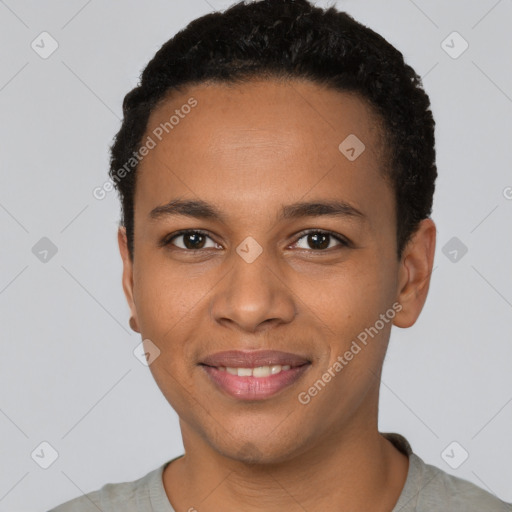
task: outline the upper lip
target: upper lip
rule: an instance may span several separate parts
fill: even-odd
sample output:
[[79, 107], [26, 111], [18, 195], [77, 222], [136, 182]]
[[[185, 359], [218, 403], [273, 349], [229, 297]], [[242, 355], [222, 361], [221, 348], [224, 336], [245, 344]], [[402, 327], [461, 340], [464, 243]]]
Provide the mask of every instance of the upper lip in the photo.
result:
[[218, 367], [251, 368], [265, 366], [282, 365], [280, 366], [289, 365], [294, 368], [311, 362], [306, 358], [293, 353], [271, 350], [246, 351], [234, 350], [229, 350], [209, 355], [202, 360], [201, 364], [209, 366]]

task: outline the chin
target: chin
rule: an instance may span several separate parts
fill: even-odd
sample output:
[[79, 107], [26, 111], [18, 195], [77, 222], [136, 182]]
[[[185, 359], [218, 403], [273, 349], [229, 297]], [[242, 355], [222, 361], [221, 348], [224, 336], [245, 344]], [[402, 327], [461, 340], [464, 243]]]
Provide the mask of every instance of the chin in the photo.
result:
[[297, 456], [300, 450], [296, 438], [293, 442], [289, 439], [275, 439], [270, 442], [268, 434], [263, 434], [262, 439], [245, 439], [236, 441], [231, 437], [227, 440], [232, 442], [227, 446], [211, 446], [223, 456], [242, 463], [250, 465], [271, 465], [286, 462]]

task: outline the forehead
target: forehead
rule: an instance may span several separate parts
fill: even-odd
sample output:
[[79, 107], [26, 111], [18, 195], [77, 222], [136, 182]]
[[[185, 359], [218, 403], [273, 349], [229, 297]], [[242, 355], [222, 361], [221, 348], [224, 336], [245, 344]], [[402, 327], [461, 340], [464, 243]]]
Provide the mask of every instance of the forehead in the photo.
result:
[[[222, 142], [223, 146], [230, 144], [233, 149], [237, 146], [280, 147], [283, 151], [292, 146], [294, 156], [303, 142], [312, 143], [320, 151], [338, 150], [340, 138], [353, 134], [364, 140], [369, 151], [376, 158], [383, 142], [379, 119], [374, 109], [356, 93], [342, 92], [305, 80], [272, 80], [268, 79], [236, 84], [213, 82], [190, 86], [180, 93], [173, 91], [154, 109], [148, 121], [147, 133], [161, 132], [161, 136], [169, 142], [173, 138], [175, 145], [183, 141], [215, 149], [215, 142]], [[195, 141], [190, 138], [199, 133], [205, 138]], [[311, 154], [310, 147], [302, 146], [303, 152]], [[188, 106], [193, 99], [198, 104], [192, 108]]]
[[191, 86], [179, 93], [172, 92], [151, 114], [144, 139], [151, 137], [156, 144], [139, 165], [136, 196], [141, 202], [139, 211], [150, 209], [173, 198], [185, 196], [219, 205], [228, 201], [230, 206], [251, 208], [265, 200], [266, 208], [281, 206], [286, 195], [295, 201], [306, 196], [312, 200], [314, 195], [350, 196], [355, 205], [373, 201], [382, 202], [383, 188], [386, 184], [382, 177], [383, 162], [382, 157], [383, 139], [378, 117], [367, 103], [355, 94], [343, 93], [305, 81], [288, 81], [266, 80], [239, 84], [211, 83]]

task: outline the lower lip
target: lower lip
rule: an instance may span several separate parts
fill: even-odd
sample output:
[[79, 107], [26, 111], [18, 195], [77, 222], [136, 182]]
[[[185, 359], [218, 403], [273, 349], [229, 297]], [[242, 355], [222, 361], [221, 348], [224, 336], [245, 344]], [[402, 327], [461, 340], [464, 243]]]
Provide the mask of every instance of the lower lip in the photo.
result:
[[214, 383], [222, 390], [230, 396], [242, 400], [262, 400], [268, 398], [295, 383], [304, 373], [309, 368], [310, 364], [305, 364], [299, 367], [295, 367], [280, 372], [280, 373], [266, 377], [252, 377], [254, 376], [241, 377], [231, 374], [226, 371], [222, 371], [215, 367], [202, 365], [203, 368]]

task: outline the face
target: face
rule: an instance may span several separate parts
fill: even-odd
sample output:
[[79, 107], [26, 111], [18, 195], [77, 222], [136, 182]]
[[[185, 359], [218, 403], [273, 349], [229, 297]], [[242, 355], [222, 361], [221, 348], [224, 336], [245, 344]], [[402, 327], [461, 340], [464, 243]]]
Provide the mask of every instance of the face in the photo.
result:
[[[197, 85], [166, 99], [150, 116], [146, 135], [156, 143], [139, 164], [135, 197], [134, 262], [129, 261], [123, 229], [118, 236], [124, 264], [123, 285], [137, 330], [142, 334], [147, 352], [158, 354], [149, 367], [163, 394], [179, 415], [186, 449], [195, 445], [232, 459], [273, 462], [287, 460], [314, 447], [326, 447], [337, 438], [376, 429], [379, 376], [392, 324], [404, 327], [414, 324], [425, 300], [433, 254], [435, 227], [426, 222], [400, 262], [396, 256], [396, 224], [394, 194], [382, 174], [382, 139], [375, 112], [357, 96], [341, 93], [307, 82], [262, 81], [233, 86], [223, 84]], [[179, 114], [170, 129], [169, 120], [178, 109]]]

